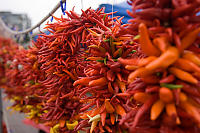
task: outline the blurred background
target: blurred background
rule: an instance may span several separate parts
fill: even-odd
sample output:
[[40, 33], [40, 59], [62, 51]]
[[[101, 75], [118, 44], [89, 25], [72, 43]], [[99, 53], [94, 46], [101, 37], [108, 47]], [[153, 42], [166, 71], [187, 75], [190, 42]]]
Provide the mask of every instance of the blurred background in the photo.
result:
[[[15, 23], [20, 23], [18, 19], [20, 19], [23, 21], [27, 21], [27, 24], [19, 26], [25, 28], [27, 27], [24, 25], [30, 26], [31, 24], [34, 25], [42, 19], [45, 15], [49, 13], [52, 8], [60, 1], [58, 0], [1, 0], [0, 5], [0, 17], [12, 15], [11, 16], [13, 17], [9, 18], [11, 17], [8, 18], [9, 20], [6, 19], [6, 23], [12, 18], [13, 18], [12, 23], [17, 22]], [[124, 2], [125, 4], [126, 2], [126, 0], [67, 0], [66, 5], [67, 8], [65, 9], [68, 11], [72, 9], [75, 5], [75, 10], [77, 13], [81, 13], [81, 9], [85, 10], [86, 9], [90, 7], [94, 8], [92, 9], [96, 9], [102, 4], [113, 4], [117, 5]], [[61, 10], [57, 10], [55, 14], [54, 15], [58, 17], [60, 17], [62, 13]], [[18, 20], [13, 20], [16, 19]]]
[[[0, 16], [4, 23], [11, 29], [17, 31], [22, 31], [31, 27], [38, 23], [38, 22], [50, 12], [60, 0], [1, 0], [0, 5]], [[126, 12], [126, 9], [130, 9], [130, 7], [127, 3], [126, 0], [67, 0], [66, 3], [66, 9], [67, 11], [72, 10], [73, 6], [75, 11], [76, 12], [80, 14], [81, 13], [81, 9], [85, 10], [90, 7], [94, 9], [96, 9], [99, 7], [106, 7], [105, 13], [106, 12], [111, 12], [112, 10], [112, 5], [114, 5], [113, 9], [115, 10], [113, 11], [117, 11], [119, 12], [113, 16], [125, 16], [125, 17], [123, 21], [126, 24], [129, 17]], [[16, 37], [16, 41], [19, 43], [24, 43], [30, 42], [30, 35], [28, 34], [23, 34], [25, 35]], [[61, 9], [58, 9], [54, 14], [54, 16], [59, 17], [61, 17], [62, 13]], [[33, 36], [37, 35], [40, 31], [37, 29], [32, 32]], [[44, 24], [48, 22], [47, 21], [50, 21], [51, 17], [49, 19], [40, 26], [40, 29], [46, 25]], [[1, 29], [0, 27], [0, 31], [1, 33]]]

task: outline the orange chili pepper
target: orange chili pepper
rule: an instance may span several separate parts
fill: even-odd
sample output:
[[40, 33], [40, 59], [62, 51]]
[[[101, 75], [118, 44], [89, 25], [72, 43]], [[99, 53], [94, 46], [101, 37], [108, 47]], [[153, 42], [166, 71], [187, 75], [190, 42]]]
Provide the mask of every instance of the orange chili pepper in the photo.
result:
[[59, 122], [59, 124], [61, 128], [65, 126], [66, 120], [62, 119], [60, 119]]
[[92, 79], [88, 77], [84, 77], [84, 78], [79, 79], [74, 82], [73, 85], [74, 86], [78, 85], [78, 84], [87, 86], [88, 85], [91, 80], [92, 82]]
[[170, 116], [174, 115], [177, 116], [176, 108], [174, 103], [168, 103], [170, 104], [166, 104], [166, 113]]
[[91, 111], [88, 111], [80, 115], [80, 118], [83, 119], [87, 119], [89, 114], [90, 117], [90, 115], [93, 111], [94, 110], [89, 110]]
[[177, 115], [176, 107], [174, 103], [170, 103], [172, 104], [167, 104], [166, 107], [166, 111], [169, 116], [174, 116], [175, 114], [176, 118], [176, 123], [178, 124], [182, 123], [181, 122], [178, 116]]
[[99, 71], [92, 69], [94, 70], [91, 70], [85, 73], [89, 76], [91, 76], [99, 73]]
[[158, 37], [154, 39], [153, 42], [157, 47], [157, 49], [158, 47], [161, 52], [165, 52], [167, 50], [168, 46], [170, 46], [169, 42], [168, 41], [165, 37]]
[[161, 113], [164, 108], [165, 105], [163, 101], [161, 100], [156, 101], [153, 105], [152, 104], [150, 116], [151, 120], [156, 120]]
[[193, 53], [189, 51], [184, 51], [183, 55], [182, 56], [183, 58], [191, 61], [197, 65], [200, 66], [200, 58], [196, 55]]
[[32, 69], [34, 70], [38, 70], [38, 62], [36, 61], [33, 65]]
[[109, 99], [105, 99], [105, 107], [107, 112], [109, 113], [113, 113], [115, 110], [109, 101], [111, 100]]
[[160, 52], [152, 43], [149, 36], [147, 27], [146, 26], [144, 23], [141, 23], [139, 26], [139, 31], [140, 39], [139, 37], [140, 45], [140, 46], [142, 50], [146, 55], [150, 56], [154, 55], [152, 56], [159, 56], [160, 54]]
[[179, 117], [177, 115], [176, 107], [174, 103], [168, 103], [170, 104], [166, 104], [166, 111], [169, 116], [176, 116], [176, 124], [180, 124], [181, 123]]
[[181, 49], [179, 50], [183, 51], [183, 50], [188, 48], [190, 45], [194, 43], [200, 31], [200, 28], [198, 28], [192, 31], [186, 35], [185, 35], [181, 41]]
[[102, 53], [106, 53], [106, 49], [100, 46], [94, 45], [90, 45], [89, 48], [95, 48], [99, 49]]
[[92, 30], [88, 28], [87, 30], [94, 36], [98, 37], [101, 36], [101, 35]]
[[132, 38], [128, 36], [122, 36], [120, 37], [119, 37], [115, 40], [119, 40], [117, 41], [122, 40], [130, 40]]
[[137, 101], [144, 103], [152, 96], [148, 94], [143, 92], [138, 92], [134, 94], [133, 98]]
[[182, 92], [180, 92], [179, 97], [180, 101], [182, 102], [187, 101], [187, 96]]
[[[90, 99], [84, 99], [78, 100], [82, 103], [90, 103], [96, 99], [94, 98]], [[71, 92], [70, 91], [70, 93], [71, 93]], [[64, 94], [64, 96], [65, 96], [65, 95]]]
[[151, 62], [157, 59], [157, 57], [155, 56], [148, 56], [150, 57], [143, 58], [139, 60], [138, 65], [139, 66], [141, 66], [139, 67], [145, 66]]
[[119, 104], [118, 103], [115, 107], [114, 105], [116, 113], [122, 116], [126, 114], [126, 112], [124, 108]]
[[120, 51], [122, 51], [120, 48], [113, 53], [113, 57], [117, 57], [119, 55], [120, 57], [122, 52]]
[[123, 78], [122, 80], [122, 75], [119, 73], [117, 73], [117, 76], [118, 80], [122, 82]]
[[49, 126], [52, 127], [55, 123], [52, 122], [52, 121], [48, 121], [44, 123], [45, 126]]
[[67, 73], [71, 78], [71, 79], [76, 80], [76, 78], [72, 73], [65, 69], [63, 71]]
[[113, 44], [117, 45], [121, 45], [122, 44], [121, 40], [120, 42], [113, 42]]
[[[26, 56], [32, 60], [37, 60], [37, 56], [30, 53], [26, 53], [28, 54]], [[53, 62], [53, 60], [50, 61]]]
[[159, 91], [159, 96], [162, 101], [166, 103], [168, 103], [172, 102], [174, 98], [173, 93], [171, 90], [165, 87], [161, 87]]
[[135, 70], [139, 68], [138, 66], [134, 65], [127, 65], [126, 64], [125, 69], [130, 70]]
[[100, 113], [101, 107], [98, 107], [100, 108], [96, 108], [95, 111], [94, 109], [90, 115], [92, 117], [93, 117]]
[[112, 114], [110, 114], [110, 120], [112, 125], [114, 125], [115, 121], [115, 116], [112, 112]]
[[195, 78], [189, 73], [174, 67], [170, 67], [172, 68], [169, 68], [169, 72], [173, 74], [178, 78], [184, 81], [186, 81], [193, 84], [197, 84], [198, 82], [199, 81]]
[[136, 58], [128, 59], [118, 58], [118, 62], [121, 64], [126, 65], [137, 65], [139, 60], [140, 59]]
[[113, 89], [110, 81], [108, 84], [108, 90], [110, 93], [114, 93], [114, 89]]
[[132, 94], [126, 93], [117, 93], [116, 96], [122, 97], [129, 96]]
[[92, 60], [93, 61], [100, 60], [104, 60], [104, 58], [100, 57], [88, 57], [87, 60]]
[[58, 96], [56, 95], [54, 95], [54, 96], [47, 100], [47, 103], [51, 102], [56, 100]]
[[134, 81], [135, 79], [135, 78], [149, 75], [153, 73], [153, 71], [150, 71], [143, 67], [140, 68], [130, 73], [128, 77], [128, 83], [130, 83]]
[[126, 84], [123, 82], [119, 80], [117, 80], [117, 82], [119, 86], [119, 87], [121, 90], [123, 94], [126, 90]]
[[191, 72], [200, 72], [200, 67], [199, 67], [195, 64], [189, 60], [181, 58], [180, 58], [175, 62], [175, 66], [183, 70]]
[[90, 81], [89, 84], [90, 87], [95, 86], [103, 86], [108, 84], [108, 82], [106, 78], [104, 77], [94, 80]]
[[149, 63], [145, 68], [149, 70], [149, 71], [154, 70], [160, 68], [166, 68], [170, 65], [174, 63], [178, 58], [179, 57], [179, 53], [177, 49], [177, 48], [171, 46], [163, 53], [162, 54], [162, 55], [155, 60]]

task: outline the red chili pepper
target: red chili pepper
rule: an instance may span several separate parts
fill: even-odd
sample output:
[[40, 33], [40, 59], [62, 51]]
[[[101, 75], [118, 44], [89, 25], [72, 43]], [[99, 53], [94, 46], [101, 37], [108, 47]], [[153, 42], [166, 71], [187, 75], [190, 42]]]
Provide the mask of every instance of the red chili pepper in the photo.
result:
[[175, 76], [174, 75], [170, 75], [160, 80], [160, 83], [169, 83], [174, 81], [175, 80]]
[[140, 116], [141, 118], [143, 114], [147, 111], [148, 111], [149, 108], [150, 110], [151, 105], [154, 103], [157, 98], [156, 96], [152, 96], [148, 101], [147, 99], [147, 103], [146, 101], [138, 111], [134, 119], [134, 120], [133, 124], [131, 128], [135, 128], [136, 127], [138, 122], [139, 122]]
[[96, 19], [91, 17], [88, 17], [88, 19], [89, 19], [93, 22], [94, 22], [100, 26], [100, 27], [106, 31], [109, 30], [108, 27], [107, 27], [100, 22]]

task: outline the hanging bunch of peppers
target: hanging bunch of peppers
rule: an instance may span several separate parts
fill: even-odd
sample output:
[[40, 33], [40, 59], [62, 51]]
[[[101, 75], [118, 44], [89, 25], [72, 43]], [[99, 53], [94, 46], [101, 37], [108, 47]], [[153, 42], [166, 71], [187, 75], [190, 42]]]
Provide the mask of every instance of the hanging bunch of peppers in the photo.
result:
[[[82, 11], [81, 15], [76, 14], [74, 11], [66, 12], [69, 18], [55, 18], [58, 22], [51, 24], [47, 24], [47, 30], [53, 34], [48, 35], [42, 34], [35, 44], [38, 49], [38, 63], [40, 64], [40, 68], [43, 72], [46, 78], [42, 81], [38, 82], [44, 85], [43, 89], [47, 91], [46, 93], [41, 96], [42, 100], [43, 108], [46, 112], [41, 115], [41, 120], [45, 122], [46, 125], [53, 127], [51, 130], [53, 132], [59, 131], [64, 132], [68, 130], [73, 130], [80, 120], [80, 114], [83, 109], [83, 102], [81, 102], [81, 95], [85, 95], [86, 91], [80, 91], [82, 87], [80, 86], [74, 87], [76, 81], [78, 77], [82, 77], [86, 76], [85, 68], [90, 64], [88, 61], [90, 57], [89, 52], [84, 52], [88, 50], [90, 39], [96, 42], [98, 40], [91, 39], [94, 34], [99, 34], [92, 30], [96, 29], [99, 32], [110, 31], [110, 27], [112, 26], [112, 19], [108, 17], [109, 14], [103, 13], [103, 8], [98, 10], [87, 9], [86, 11]], [[102, 46], [92, 45], [97, 48]], [[96, 78], [98, 76], [90, 78]], [[89, 108], [85, 108], [86, 111]]]
[[[3, 73], [3, 77], [1, 79], [2, 82], [1, 87], [4, 88], [4, 92], [7, 94], [7, 98], [12, 99], [14, 102], [12, 108], [18, 111], [28, 113], [32, 110], [26, 107], [32, 106], [36, 108], [41, 108], [38, 104], [40, 100], [33, 96], [37, 95], [35, 92], [36, 89], [41, 89], [42, 85], [37, 82], [40, 79], [44, 78], [41, 72], [38, 68], [37, 57], [37, 49], [34, 47], [30, 48], [27, 50], [15, 43], [7, 39], [4, 39], [5, 43], [6, 42], [5, 46], [1, 46], [1, 49], [3, 53], [1, 55], [3, 67], [3, 71], [0, 71]], [[34, 120], [38, 121], [38, 117]], [[35, 116], [40, 115], [35, 113], [33, 115], [37, 114]]]
[[126, 27], [124, 32], [120, 32], [125, 34], [129, 31], [136, 31], [132, 34], [138, 34], [139, 38], [138, 40], [141, 51], [146, 55], [144, 58], [133, 58], [131, 59], [121, 58], [117, 60], [126, 67], [131, 66], [137, 68], [131, 72], [128, 77], [127, 82], [130, 90], [134, 90], [133, 93], [129, 93], [128, 99], [130, 100], [138, 106], [133, 105], [131, 109], [119, 124], [125, 126], [129, 132], [165, 132], [199, 132], [200, 118], [199, 105], [200, 95], [199, 88], [200, 71], [199, 44], [200, 23], [199, 16], [196, 15], [199, 12], [200, 2], [187, 0], [182, 1], [176, 0], [167, 0], [163, 1], [159, 0], [155, 1], [145, 1], [139, 0], [137, 1], [130, 1], [133, 10], [128, 12], [134, 19], [129, 21], [132, 23]]
[[5, 85], [6, 81], [7, 81], [6, 78], [5, 73], [6, 69], [8, 69], [12, 60], [14, 59], [14, 55], [15, 55], [18, 49], [18, 45], [13, 41], [9, 39], [1, 38], [0, 39], [0, 49], [1, 47], [0, 54], [0, 84], [1, 86]]
[[[87, 49], [88, 58], [86, 58], [87, 64], [84, 70], [85, 77], [79, 77], [72, 85], [77, 88], [77, 93], [82, 104], [79, 113], [82, 120], [75, 129], [77, 131], [86, 126], [92, 126], [88, 131], [93, 132], [113, 132], [122, 131], [118, 124], [117, 124], [122, 117], [122, 116], [126, 114], [126, 102], [122, 99], [120, 94], [126, 91], [126, 82], [129, 72], [122, 67], [117, 61], [119, 57], [132, 57], [136, 55], [137, 44], [133, 44], [132, 40], [133, 36], [131, 35], [124, 35], [119, 37], [115, 36], [118, 30], [121, 25], [121, 18], [117, 19], [117, 17], [115, 22], [112, 22], [114, 27], [108, 26], [102, 26], [90, 28], [87, 29], [89, 32], [87, 39], [84, 43], [86, 45]], [[104, 18], [103, 21], [107, 21]]]
[[95, 10], [90, 8], [84, 11], [83, 10], [81, 15], [75, 13], [73, 10], [69, 12], [65, 11], [67, 17], [55, 18], [56, 23], [48, 23], [45, 29], [49, 31], [49, 35], [42, 33], [29, 49], [24, 49], [13, 42], [5, 39], [0, 39], [0, 84], [5, 90], [7, 97], [14, 100], [13, 109], [27, 114], [29, 119], [33, 120], [37, 123], [41, 123], [49, 127], [51, 133], [74, 133], [82, 130], [86, 132], [120, 132], [143, 133], [150, 132], [154, 133], [183, 132], [200, 132], [200, 89], [199, 81], [200, 79], [200, 50], [199, 46], [200, 40], [200, 21], [197, 13], [200, 11], [200, 2], [196, 0], [131, 0], [127, 2], [132, 6], [132, 10], [127, 13], [134, 18], [130, 20], [128, 24], [121, 24], [122, 17], [110, 18], [111, 13], [104, 13], [104, 8]]

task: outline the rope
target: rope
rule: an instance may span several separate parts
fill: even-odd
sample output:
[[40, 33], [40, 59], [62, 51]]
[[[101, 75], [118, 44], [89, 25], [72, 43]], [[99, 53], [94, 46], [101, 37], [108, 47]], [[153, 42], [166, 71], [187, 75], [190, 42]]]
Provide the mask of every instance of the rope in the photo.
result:
[[[2, 25], [4, 28], [6, 30], [12, 34], [14, 35], [25, 34], [30, 32], [38, 27], [43, 23], [51, 16], [58, 10], [61, 5], [60, 6], [60, 2], [57, 3], [57, 4], [45, 17], [35, 25], [32, 27], [23, 31], [14, 31], [9, 28], [5, 25], [5, 23], [2, 24]], [[62, 0], [62, 3], [65, 3], [66, 1], [67, 0]], [[2, 20], [1, 17], [0, 19]]]
[[83, 0], [81, 0], [81, 7], [83, 10]]
[[113, 26], [113, 16], [114, 8], [114, 4], [115, 0], [112, 0], [112, 28]]

